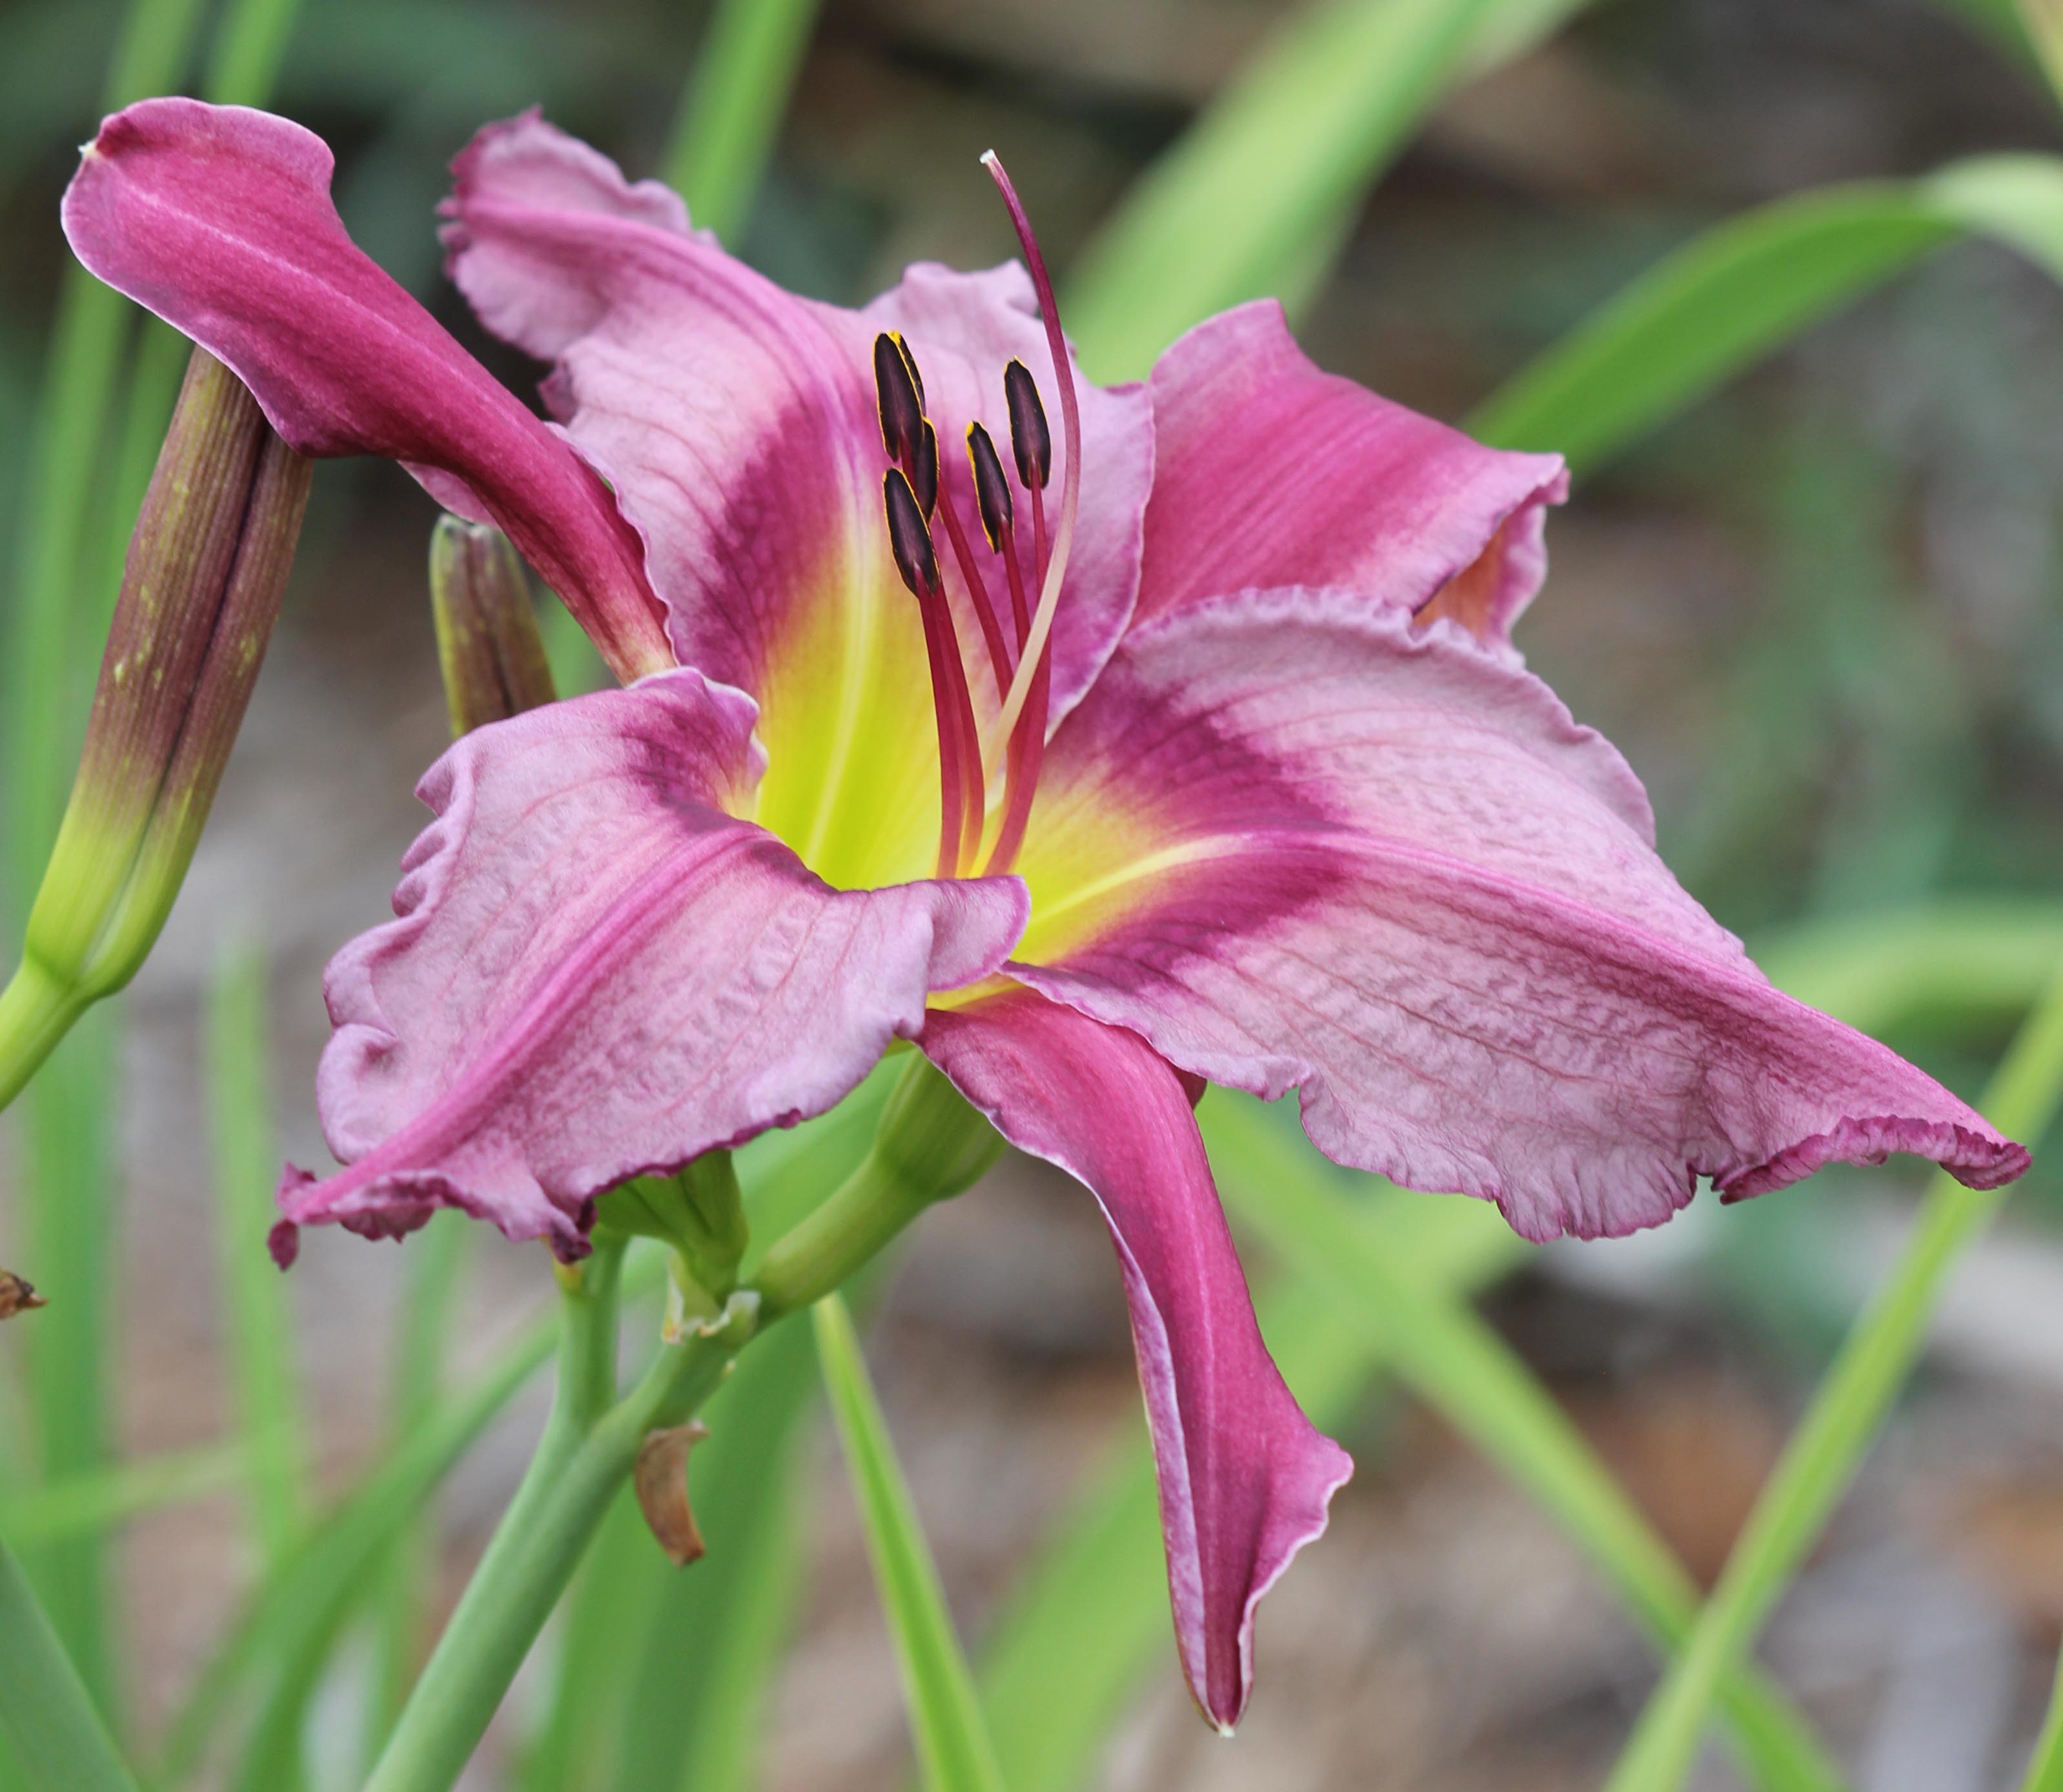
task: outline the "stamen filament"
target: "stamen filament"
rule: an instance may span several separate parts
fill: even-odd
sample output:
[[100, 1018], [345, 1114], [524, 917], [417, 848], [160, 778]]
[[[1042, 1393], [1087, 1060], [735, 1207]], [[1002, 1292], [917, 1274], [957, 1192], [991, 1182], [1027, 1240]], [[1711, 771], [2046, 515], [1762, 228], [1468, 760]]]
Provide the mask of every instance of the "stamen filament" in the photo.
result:
[[[993, 150], [981, 158], [1000, 192], [1024, 253], [1037, 296], [1059, 389], [1065, 457], [1060, 510], [1032, 627], [1018, 662], [1015, 675], [984, 751], [984, 763], [992, 763], [1012, 735], [1030, 699], [1038, 667], [1044, 662], [1075, 529], [1081, 473], [1081, 436], [1079, 407], [1068, 349], [1060, 327], [1056, 303], [1048, 269], [1014, 186]], [[1040, 530], [1037, 489], [1034, 486], [1035, 539]]]
[[943, 520], [951, 550], [969, 593], [989, 656], [999, 700], [1007, 692], [1012, 673], [1009, 643], [1006, 642], [980, 571], [947, 494], [943, 494], [937, 514]]

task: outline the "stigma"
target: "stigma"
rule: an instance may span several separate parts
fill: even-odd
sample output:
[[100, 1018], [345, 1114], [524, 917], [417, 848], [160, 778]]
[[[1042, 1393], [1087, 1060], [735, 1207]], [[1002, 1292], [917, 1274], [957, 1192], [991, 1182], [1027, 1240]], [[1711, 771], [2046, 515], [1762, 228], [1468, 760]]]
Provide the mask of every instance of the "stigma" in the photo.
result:
[[[978, 420], [965, 433], [965, 476], [982, 534], [971, 542], [952, 498], [962, 471], [942, 464], [936, 429], [927, 410], [923, 377], [915, 352], [899, 331], [882, 332], [872, 346], [878, 413], [884, 454], [883, 506], [891, 558], [922, 620], [938, 741], [941, 817], [935, 875], [942, 878], [999, 874], [1009, 871], [1023, 841], [1042, 764], [1050, 699], [1052, 628], [1078, 502], [1081, 432], [1071, 368], [1045, 264], [1008, 177], [991, 151], [982, 159], [1002, 193], [1029, 265], [1060, 388], [1064, 457], [1060, 515], [1049, 535], [1046, 497], [1052, 469], [1052, 437], [1036, 380], [1023, 360], [1013, 358], [999, 371], [1015, 485], [992, 438]], [[941, 528], [981, 638], [973, 664], [963, 650], [941, 572], [934, 527]], [[983, 679], [992, 687], [996, 719], [986, 742], [976, 721], [973, 691]], [[1019, 490], [1031, 523], [1028, 542], [1019, 531]]]

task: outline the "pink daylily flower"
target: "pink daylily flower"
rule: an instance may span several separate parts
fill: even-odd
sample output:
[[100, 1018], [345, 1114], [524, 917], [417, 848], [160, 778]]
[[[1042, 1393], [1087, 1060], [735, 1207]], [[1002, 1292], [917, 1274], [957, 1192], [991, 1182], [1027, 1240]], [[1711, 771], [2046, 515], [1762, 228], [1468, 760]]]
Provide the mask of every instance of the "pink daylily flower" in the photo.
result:
[[1248, 1698], [1254, 1605], [1324, 1518], [1350, 1465], [1297, 1410], [1261, 1343], [1191, 1110], [1202, 1081], [1299, 1100], [1312, 1140], [1339, 1162], [1492, 1200], [1528, 1238], [1619, 1234], [1667, 1218], [1707, 1176], [1729, 1201], [1784, 1186], [1826, 1163], [1916, 1152], [1981, 1188], [2018, 1176], [2028, 1154], [1893, 1053], [1775, 991], [1655, 856], [1648, 803], [1626, 763], [1522, 668], [1509, 630], [1544, 578], [1544, 515], [1566, 490], [1558, 457], [1494, 452], [1310, 365], [1269, 304], [1215, 317], [1171, 347], [1145, 385], [1097, 389], [1075, 371], [1024, 269], [964, 275], [926, 264], [858, 312], [790, 296], [692, 231], [680, 201], [531, 116], [488, 128], [458, 159], [446, 233], [451, 273], [487, 327], [553, 367], [536, 421], [348, 242], [329, 201], [328, 151], [280, 119], [167, 99], [108, 119], [66, 198], [66, 227], [82, 261], [228, 362], [296, 449], [402, 459], [442, 501], [504, 526], [633, 683], [481, 729], [436, 763], [420, 789], [436, 817], [406, 859], [394, 920], [348, 946], [331, 967], [320, 1109], [342, 1171], [282, 1187], [288, 1219], [396, 1234], [449, 1204], [576, 1255], [608, 1187], [831, 1107], [898, 1038], [914, 1041], [1007, 1138], [1092, 1190], [1117, 1246], [1154, 1438], [1180, 1657], [1201, 1708], [1229, 1728]]

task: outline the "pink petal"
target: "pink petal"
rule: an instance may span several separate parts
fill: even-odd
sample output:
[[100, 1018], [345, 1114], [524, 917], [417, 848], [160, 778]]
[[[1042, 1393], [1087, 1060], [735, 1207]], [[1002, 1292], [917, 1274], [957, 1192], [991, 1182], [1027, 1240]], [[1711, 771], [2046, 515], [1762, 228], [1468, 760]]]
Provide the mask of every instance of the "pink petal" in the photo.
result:
[[1342, 586], [1417, 613], [1433, 603], [1486, 640], [1502, 642], [1544, 578], [1543, 510], [1566, 497], [1566, 479], [1559, 456], [1498, 452], [1313, 365], [1296, 345], [1274, 300], [1246, 304], [1197, 325], [1163, 353], [1150, 378], [1158, 454], [1137, 615], [1141, 623], [1198, 600], [1251, 586]]
[[[919, 361], [940, 445], [946, 488], [972, 542], [981, 538], [963, 449], [967, 425], [978, 418], [1007, 443], [1002, 370], [1012, 355], [1024, 359], [1056, 405], [1052, 360], [1020, 268], [968, 276], [924, 264], [860, 313], [794, 296], [726, 255], [645, 183], [634, 187], [593, 149], [529, 115], [485, 130], [456, 162], [446, 236], [452, 272], [488, 328], [556, 367], [546, 389], [574, 441], [605, 472], [646, 539], [653, 582], [670, 605], [678, 658], [759, 697], [778, 731], [782, 654], [823, 638], [826, 607], [854, 612], [874, 594], [903, 608], [879, 513], [884, 457], [875, 411], [871, 344], [882, 328], [903, 329]], [[1142, 517], [1152, 467], [1152, 421], [1144, 389], [1088, 388], [1083, 388], [1086, 498], [1056, 632], [1056, 707], [1084, 690], [1128, 620], [1136, 587]], [[961, 598], [963, 644], [979, 641]], [[959, 588], [941, 535], [949, 583]]]
[[[1447, 622], [1425, 630], [1350, 593], [1246, 593], [1135, 630], [1092, 695], [1056, 737], [1020, 868], [1033, 892], [1033, 917], [1012, 974], [1104, 1021], [1132, 1027], [1184, 1069], [1272, 1097], [1298, 1087], [1309, 1135], [1328, 1155], [1409, 1185], [1493, 1198], [1525, 1236], [1619, 1234], [1667, 1218], [1707, 1175], [1732, 1199], [1785, 1185], [1828, 1161], [1876, 1162], [1899, 1150], [1932, 1158], [1977, 1187], [2010, 1181], [2029, 1161], [1963, 1102], [1882, 1046], [1775, 991], [1653, 854], [1644, 800], [1623, 762], [1534, 679]], [[1092, 861], [1099, 883], [1070, 904], [1067, 868]]]
[[1154, 1447], [1178, 1648], [1192, 1692], [1208, 1718], [1227, 1732], [1240, 1718], [1252, 1686], [1253, 1623], [1258, 1603], [1301, 1547], [1323, 1532], [1329, 1500], [1353, 1470], [1346, 1453], [1312, 1428], [1281, 1379], [1262, 1340], [1182, 1081], [1136, 1034], [1107, 1027], [1022, 989], [931, 1015], [919, 1042], [927, 1054], [1012, 1143], [1064, 1169], [1096, 1194], [1120, 1257]]
[[288, 444], [309, 455], [371, 453], [412, 464], [437, 495], [502, 526], [625, 677], [671, 663], [634, 538], [597, 476], [349, 240], [328, 197], [333, 159], [320, 139], [289, 121], [254, 111], [171, 99], [144, 101], [106, 119], [65, 196], [63, 226], [86, 268], [209, 348], [243, 379]]
[[464, 738], [427, 774], [419, 792], [437, 815], [405, 859], [394, 921], [360, 937], [332, 962], [325, 990], [336, 1028], [317, 1081], [326, 1134], [346, 1170], [320, 1182], [290, 1170], [280, 1206], [292, 1222], [336, 1220], [373, 1236], [409, 1230], [439, 1205], [460, 1206], [517, 1238], [546, 1235], [567, 1255], [582, 1250], [591, 1198], [633, 1173], [666, 1166], [830, 1108], [868, 1071], [891, 1039], [918, 1033], [927, 994], [987, 975], [1015, 942], [1025, 913], [1022, 887], [1009, 878], [840, 893], [817, 880], [771, 835], [724, 811], [748, 799], [755, 765], [750, 700], [682, 670], [491, 725]]

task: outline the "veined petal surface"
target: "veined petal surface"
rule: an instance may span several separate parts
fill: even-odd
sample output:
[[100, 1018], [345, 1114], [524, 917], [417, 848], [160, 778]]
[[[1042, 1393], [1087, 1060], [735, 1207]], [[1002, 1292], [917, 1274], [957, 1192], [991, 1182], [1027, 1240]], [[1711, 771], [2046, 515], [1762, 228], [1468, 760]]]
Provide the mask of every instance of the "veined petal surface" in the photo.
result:
[[1486, 642], [1508, 645], [1510, 627], [1545, 578], [1544, 511], [1566, 497], [1566, 478], [1560, 457], [1498, 451], [1313, 364], [1296, 345], [1275, 300], [1243, 304], [1197, 325], [1164, 352], [1150, 378], [1159, 464], [1147, 519], [1145, 559], [1136, 615], [1140, 624], [1243, 586], [1347, 586], [1410, 611], [1449, 615]]
[[1226, 1731], [1240, 1718], [1251, 1689], [1253, 1621], [1257, 1603], [1300, 1548], [1324, 1530], [1329, 1500], [1353, 1472], [1347, 1454], [1312, 1427], [1282, 1381], [1261, 1339], [1183, 1081], [1142, 1040], [1019, 989], [931, 1015], [919, 1045], [1011, 1142], [1066, 1170], [1097, 1197], [1119, 1255], [1152, 1439], [1178, 1649], [1192, 1692], [1208, 1719]]
[[259, 111], [168, 98], [142, 102], [104, 120], [63, 200], [64, 228], [75, 252], [90, 271], [209, 349], [243, 380], [288, 445], [312, 456], [372, 453], [409, 463], [442, 501], [500, 525], [573, 611], [621, 676], [633, 677], [670, 664], [658, 606], [644, 580], [638, 543], [593, 470], [459, 346], [424, 309], [349, 240], [329, 196], [334, 159], [320, 139], [296, 124]]
[[320, 1182], [290, 1170], [280, 1203], [290, 1222], [336, 1221], [374, 1236], [407, 1231], [444, 1204], [491, 1219], [512, 1238], [547, 1236], [564, 1255], [581, 1252], [593, 1198], [635, 1173], [667, 1166], [828, 1109], [863, 1077], [891, 1040], [919, 1032], [927, 995], [984, 977], [1003, 959], [1023, 925], [1026, 899], [1015, 879], [919, 884], [854, 893], [830, 890], [774, 837], [726, 811], [746, 802], [756, 769], [750, 700], [685, 669], [493, 724], [465, 737], [431, 769], [419, 791], [437, 815], [406, 858], [393, 920], [339, 953], [325, 982], [335, 1033], [317, 1080], [324, 1130], [344, 1170]]
[[[964, 275], [927, 265], [860, 313], [797, 297], [738, 262], [600, 156], [531, 115], [484, 131], [456, 163], [446, 230], [452, 274], [489, 328], [554, 366], [545, 393], [573, 441], [607, 477], [646, 542], [651, 581], [667, 604], [678, 658], [757, 697], [770, 761], [758, 815], [834, 882], [865, 884], [922, 874], [936, 840], [936, 753], [920, 619], [892, 566], [880, 505], [886, 457], [876, 413], [871, 344], [881, 329], [903, 330], [919, 365], [939, 444], [945, 495], [971, 543], [981, 543], [963, 447], [966, 425], [979, 418], [1007, 443], [1002, 369], [1011, 355], [1023, 358], [1053, 401], [1052, 364], [1021, 269]], [[1082, 386], [1086, 493], [1056, 634], [1056, 713], [1086, 688], [1130, 619], [1152, 458], [1152, 419], [1143, 389], [1099, 391]], [[938, 543], [979, 707], [995, 707], [966, 594], [942, 529]], [[993, 600], [1007, 609], [1002, 569], [976, 546]]]
[[1092, 694], [1056, 735], [1020, 868], [1033, 893], [1033, 916], [1011, 974], [1100, 1020], [1134, 1029], [1183, 1069], [1271, 1097], [1298, 1088], [1309, 1135], [1331, 1157], [1416, 1187], [1490, 1198], [1526, 1237], [1616, 1235], [1667, 1218], [1707, 1175], [1731, 1198], [1782, 1186], [1828, 1161], [1876, 1162], [1899, 1150], [1930, 1157], [1974, 1186], [2011, 1180], [2028, 1159], [1960, 1101], [1886, 1049], [1776, 991], [1655, 857], [1639, 787], [1618, 755], [1529, 675], [1448, 622], [1418, 628], [1403, 610], [1345, 592], [1254, 591], [1191, 608], [1133, 631]]

